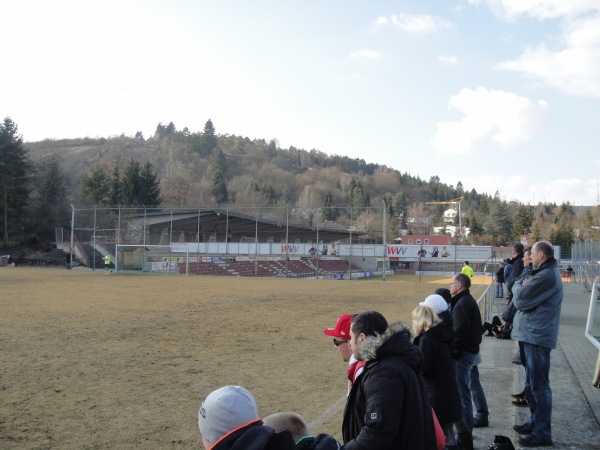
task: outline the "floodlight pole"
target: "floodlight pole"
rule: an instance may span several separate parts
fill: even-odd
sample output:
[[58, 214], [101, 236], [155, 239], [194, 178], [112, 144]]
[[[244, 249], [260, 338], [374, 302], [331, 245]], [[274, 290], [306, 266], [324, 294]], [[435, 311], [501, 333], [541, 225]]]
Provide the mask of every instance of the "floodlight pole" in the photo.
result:
[[225, 266], [227, 270], [228, 264], [227, 260], [228, 256], [228, 251], [229, 237], [228, 226], [229, 218], [228, 207], [226, 210], [226, 233], [225, 237], [226, 241], [225, 256], [226, 254], [225, 261]]
[[316, 250], [317, 248], [316, 255], [316, 276], [318, 280], [319, 268], [319, 243], [320, 245], [319, 238], [319, 222], [320, 208], [317, 208], [316, 221], [317, 219], [316, 230], [316, 237], [317, 243]]
[[74, 230], [75, 210], [73, 204], [71, 204], [72, 211], [71, 226], [70, 247], [70, 260], [69, 258], [70, 263], [70, 267], [72, 267], [73, 261], [73, 256], [74, 236]]
[[286, 277], [290, 276], [289, 275], [288, 267], [289, 259], [289, 206], [286, 206], [286, 258]]
[[386, 282], [386, 266], [387, 244], [387, 211], [385, 199], [382, 199], [383, 209], [383, 249], [384, 253], [383, 256], [383, 268], [382, 266], [383, 271], [382, 280]]
[[255, 230], [255, 276], [257, 276], [258, 268], [257, 253], [258, 255], [258, 202], [256, 205]]

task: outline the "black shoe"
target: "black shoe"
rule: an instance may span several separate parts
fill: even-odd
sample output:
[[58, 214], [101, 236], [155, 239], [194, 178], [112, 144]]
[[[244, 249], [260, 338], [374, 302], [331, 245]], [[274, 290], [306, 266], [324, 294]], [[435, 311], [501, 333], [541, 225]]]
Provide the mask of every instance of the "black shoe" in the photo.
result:
[[523, 398], [517, 398], [513, 400], [512, 399], [512, 404], [514, 404], [516, 406], [523, 407], [528, 406], [528, 402], [527, 399]]
[[536, 438], [532, 436], [527, 436], [518, 440], [519, 445], [526, 447], [544, 447], [553, 446], [553, 443], [551, 439], [546, 439]]
[[533, 431], [533, 430], [530, 424], [526, 423], [525, 424], [519, 425], [514, 425], [513, 428], [518, 434], [525, 435], [531, 435]]
[[517, 398], [525, 398], [525, 392], [523, 389], [523, 391], [517, 394], [511, 394], [512, 397]]
[[488, 419], [474, 419], [473, 426], [473, 428], [481, 428], [488, 427], [489, 425]]

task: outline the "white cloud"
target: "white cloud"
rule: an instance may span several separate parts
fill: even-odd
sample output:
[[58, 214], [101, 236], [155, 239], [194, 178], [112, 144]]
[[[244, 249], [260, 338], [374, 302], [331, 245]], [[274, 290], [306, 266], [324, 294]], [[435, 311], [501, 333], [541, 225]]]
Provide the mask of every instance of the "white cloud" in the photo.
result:
[[523, 15], [527, 15], [541, 20], [565, 17], [574, 17], [592, 11], [600, 11], [600, 3], [596, 0], [468, 0], [468, 3], [475, 6], [486, 3], [491, 10], [498, 16], [508, 20], [513, 20]]
[[600, 166], [600, 160], [595, 160], [592, 162], [596, 165]]
[[419, 34], [424, 34], [433, 33], [443, 29], [448, 29], [453, 27], [452, 23], [442, 18], [426, 15], [411, 15], [402, 13], [388, 17], [381, 17], [377, 18], [373, 25], [373, 29], [376, 30], [384, 26], [392, 25], [404, 32]]
[[358, 58], [375, 59], [379, 59], [381, 55], [381, 52], [373, 50], [363, 49], [355, 51], [353, 51], [348, 55], [352, 58]]
[[440, 61], [443, 65], [450, 66], [458, 64], [458, 58], [455, 56], [438, 55], [438, 61]]
[[458, 94], [451, 97], [448, 109], [459, 111], [464, 117], [458, 122], [442, 122], [437, 124], [438, 131], [432, 140], [432, 147], [440, 154], [466, 154], [475, 150], [482, 141], [490, 141], [502, 149], [527, 141], [543, 123], [548, 106], [545, 101], [534, 102], [527, 98], [513, 93], [480, 87], [475, 89], [462, 89]]
[[568, 20], [563, 28], [563, 34], [560, 49], [551, 49], [544, 45], [527, 48], [519, 58], [499, 64], [498, 69], [519, 72], [529, 77], [539, 80], [548, 86], [570, 94], [600, 98], [600, 14], [595, 16]]

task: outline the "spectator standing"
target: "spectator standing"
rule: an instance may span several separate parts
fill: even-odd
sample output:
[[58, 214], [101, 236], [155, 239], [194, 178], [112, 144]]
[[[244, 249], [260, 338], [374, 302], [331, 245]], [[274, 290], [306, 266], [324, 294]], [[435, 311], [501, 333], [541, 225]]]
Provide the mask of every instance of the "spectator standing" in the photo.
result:
[[503, 288], [505, 280], [504, 276], [505, 264], [504, 262], [501, 262], [496, 273], [496, 298], [503, 298], [504, 296], [504, 290]]
[[458, 450], [454, 434], [454, 424], [456, 424], [461, 443], [465, 450], [473, 450], [473, 444], [472, 433], [462, 418], [462, 412], [453, 363], [448, 345], [448, 338], [445, 325], [436, 313], [436, 309], [447, 312], [447, 305], [441, 296], [431, 295], [412, 311], [412, 324], [415, 337], [413, 343], [418, 346], [423, 354], [422, 377], [429, 399], [445, 435], [447, 450]]
[[[487, 427], [489, 412], [486, 397], [480, 382], [478, 366], [482, 361], [479, 347], [482, 340], [483, 330], [479, 308], [475, 300], [470, 293], [471, 278], [462, 273], [454, 276], [450, 285], [450, 291], [452, 295], [453, 340], [452, 353], [455, 363], [456, 379], [462, 404], [463, 416], [470, 430], [475, 427]], [[476, 408], [476, 416], [473, 415], [473, 402]]]
[[[524, 251], [523, 263], [524, 267], [520, 277], [516, 280], [516, 284], [529, 277], [533, 268], [531, 257], [532, 246], [528, 246]], [[527, 398], [530, 390], [526, 379], [523, 391], [518, 394], [511, 395], [513, 398], [512, 403], [517, 406], [528, 406], [528, 402]], [[508, 303], [507, 308], [501, 317], [507, 322], [510, 321], [512, 327], [517, 310], [512, 301]], [[520, 364], [526, 367], [526, 360], [524, 348], [524, 342], [518, 341], [519, 350], [518, 355]]]
[[350, 330], [353, 314], [344, 314], [338, 318], [334, 328], [327, 328], [322, 332], [328, 336], [333, 337], [333, 342], [339, 353], [343, 361], [348, 362], [349, 365], [347, 374], [348, 382], [348, 395], [352, 386], [352, 385], [362, 372], [365, 365], [365, 361], [358, 361], [354, 356], [349, 342], [350, 338]]
[[512, 300], [513, 296], [512, 292], [512, 288], [516, 280], [520, 277], [522, 272], [524, 268], [523, 258], [524, 254], [524, 248], [523, 244], [519, 242], [514, 244], [512, 252], [513, 258], [507, 261], [512, 265], [509, 279], [506, 280], [507, 285], [508, 297], [509, 300]]
[[364, 371], [352, 388], [345, 407], [342, 429], [345, 450], [388, 450], [393, 449], [434, 450], [437, 446], [432, 410], [426, 392], [419, 375], [424, 357], [417, 347], [410, 342], [410, 332], [407, 326], [399, 323], [388, 326], [387, 320], [378, 312], [368, 311], [356, 315], [352, 318], [350, 343], [353, 353], [357, 360], [367, 362]]
[[526, 436], [519, 439], [519, 444], [525, 447], [553, 446], [551, 428], [552, 402], [552, 391], [549, 383], [550, 357], [551, 349], [556, 349], [563, 295], [563, 286], [552, 244], [546, 241], [538, 241], [532, 246], [531, 255], [533, 267], [529, 277], [524, 278], [514, 285], [514, 303], [517, 310], [514, 322], [513, 337], [524, 344], [526, 368], [526, 383], [530, 391], [527, 396], [531, 414], [529, 419], [525, 424], [513, 426], [516, 432]]
[[210, 393], [203, 402], [200, 407], [198, 415], [198, 424], [205, 450], [223, 450], [236, 449], [259, 450], [294, 450], [294, 440], [290, 431], [276, 433], [272, 428], [265, 426], [259, 417], [256, 403], [254, 398], [250, 392], [239, 386], [225, 386]]
[[[504, 261], [505, 265], [504, 270], [504, 275], [505, 283], [509, 283], [508, 282], [510, 278], [510, 274], [512, 269], [512, 264], [508, 263], [509, 259], [505, 259]], [[508, 292], [508, 286], [507, 284], [506, 294], [506, 298], [508, 298], [509, 297]]]
[[474, 274], [474, 272], [472, 268], [469, 264], [469, 261], [465, 261], [463, 266], [461, 272], [462, 273], [466, 275], [470, 278], [472, 278]]

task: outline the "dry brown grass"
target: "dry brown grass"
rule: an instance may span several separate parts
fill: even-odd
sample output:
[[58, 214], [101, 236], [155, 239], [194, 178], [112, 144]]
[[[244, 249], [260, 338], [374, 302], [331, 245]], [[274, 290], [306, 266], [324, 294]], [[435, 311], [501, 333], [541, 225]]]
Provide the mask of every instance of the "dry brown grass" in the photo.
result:
[[[438, 287], [447, 285], [449, 278], [388, 277], [388, 281], [300, 280], [136, 275], [114, 274], [107, 276], [102, 271], [17, 268], [0, 268], [1, 315], [0, 320], [0, 449], [83, 448], [201, 448], [196, 422], [199, 403], [211, 390], [227, 384], [240, 384], [254, 393], [262, 416], [285, 410], [298, 412], [315, 426], [314, 432], [328, 432], [339, 438], [345, 389], [345, 365], [322, 329], [333, 325], [340, 314], [370, 309], [381, 311], [390, 321], [408, 321], [415, 304]], [[484, 290], [484, 284], [473, 287], [475, 297]]]

